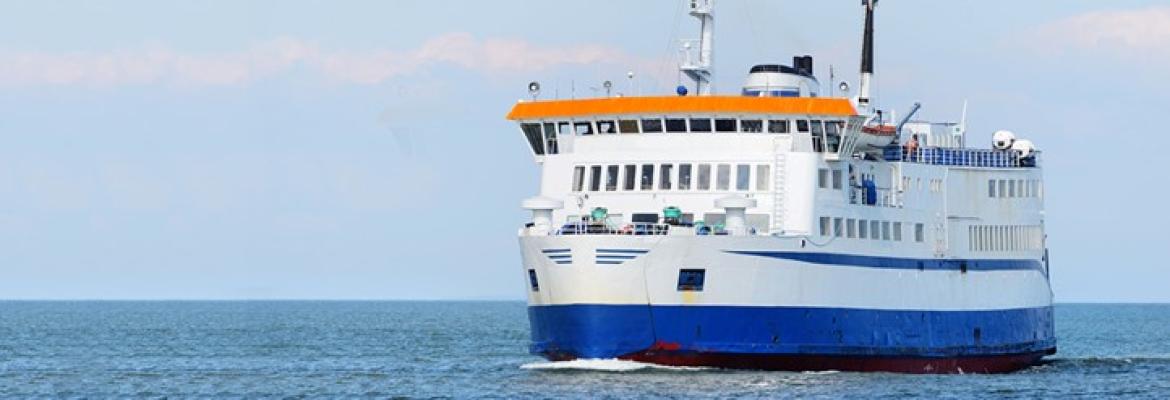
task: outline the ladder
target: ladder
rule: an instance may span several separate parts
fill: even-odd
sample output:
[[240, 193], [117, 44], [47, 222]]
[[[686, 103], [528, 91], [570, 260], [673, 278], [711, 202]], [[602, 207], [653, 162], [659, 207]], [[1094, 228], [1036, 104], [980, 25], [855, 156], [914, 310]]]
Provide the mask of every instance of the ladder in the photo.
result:
[[783, 224], [786, 219], [785, 199], [786, 183], [786, 158], [788, 153], [791, 149], [791, 139], [780, 137], [775, 137], [774, 142], [773, 187], [773, 212], [771, 222], [771, 234], [783, 234]]

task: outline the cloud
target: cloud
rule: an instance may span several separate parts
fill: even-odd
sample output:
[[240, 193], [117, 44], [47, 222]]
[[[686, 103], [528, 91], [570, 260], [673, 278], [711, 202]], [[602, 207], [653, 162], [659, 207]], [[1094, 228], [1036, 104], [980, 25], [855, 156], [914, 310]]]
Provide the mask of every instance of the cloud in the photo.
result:
[[1039, 48], [1049, 50], [1096, 51], [1106, 51], [1127, 55], [1170, 54], [1170, 6], [1155, 6], [1141, 9], [1100, 11], [1084, 13], [1045, 24], [1039, 27], [1030, 35], [1034, 45]]
[[212, 86], [239, 85], [301, 69], [311, 72], [328, 81], [350, 84], [377, 84], [392, 78], [411, 74], [432, 66], [449, 65], [493, 75], [520, 72], [535, 72], [566, 65], [585, 65], [602, 63], [636, 65], [645, 64], [616, 48], [594, 44], [563, 46], [541, 46], [521, 39], [495, 38], [478, 39], [469, 33], [449, 33], [429, 39], [414, 49], [403, 51], [376, 49], [358, 51], [326, 49], [312, 42], [293, 38], [284, 38], [256, 43], [243, 50], [219, 53], [186, 53], [159, 46], [123, 51], [58, 53], [0, 51], [0, 86], [93, 86], [97, 87], [164, 83], [185, 86]]

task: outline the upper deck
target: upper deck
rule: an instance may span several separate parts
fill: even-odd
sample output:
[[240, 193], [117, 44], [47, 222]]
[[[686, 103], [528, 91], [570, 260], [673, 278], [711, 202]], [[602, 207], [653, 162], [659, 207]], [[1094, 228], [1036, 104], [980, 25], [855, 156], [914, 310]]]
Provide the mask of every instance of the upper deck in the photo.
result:
[[563, 100], [525, 101], [516, 104], [506, 118], [514, 121], [632, 115], [665, 114], [714, 114], [793, 115], [849, 117], [858, 114], [849, 100], [841, 98], [754, 97], [728, 96], [661, 96], [657, 97], [621, 97]]

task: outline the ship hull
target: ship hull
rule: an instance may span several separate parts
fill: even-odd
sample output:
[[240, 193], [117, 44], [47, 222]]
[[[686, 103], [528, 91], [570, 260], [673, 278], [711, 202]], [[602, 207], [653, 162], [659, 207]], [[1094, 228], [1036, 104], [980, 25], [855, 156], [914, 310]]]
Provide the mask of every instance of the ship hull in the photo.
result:
[[[1056, 349], [1053, 310], [1046, 266], [1038, 259], [945, 259], [811, 249], [802, 240], [771, 237], [547, 237], [521, 239], [526, 276], [530, 283], [528, 315], [531, 328], [531, 352], [551, 360], [588, 359], [626, 359], [668, 365], [778, 370], [828, 370], [927, 373], [1005, 373], [1035, 364]], [[685, 271], [702, 271], [702, 279], [690, 282]]]
[[566, 305], [529, 307], [529, 315], [533, 336], [532, 352], [553, 360], [584, 358], [616, 358], [676, 366], [706, 366], [726, 368], [800, 371], [821, 370], [902, 372], [907, 373], [1005, 373], [1033, 365], [1056, 350], [1051, 334], [1052, 307], [987, 311], [889, 311], [854, 309], [791, 307]]

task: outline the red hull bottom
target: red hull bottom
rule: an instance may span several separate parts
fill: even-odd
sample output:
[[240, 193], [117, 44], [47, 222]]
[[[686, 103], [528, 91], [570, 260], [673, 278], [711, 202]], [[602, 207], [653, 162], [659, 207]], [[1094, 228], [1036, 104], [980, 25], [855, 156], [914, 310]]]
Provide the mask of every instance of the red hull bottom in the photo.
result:
[[946, 358], [859, 356], [779, 355], [708, 353], [678, 353], [649, 350], [620, 357], [627, 360], [672, 366], [715, 367], [722, 368], [791, 371], [822, 371], [827, 370], [869, 372], [884, 372], [934, 374], [973, 373], [1008, 373], [1038, 364], [1043, 357], [1055, 353], [1054, 349], [1047, 351], [1019, 354]]

